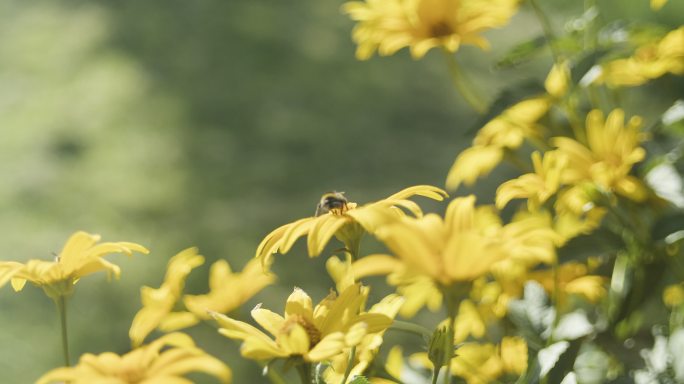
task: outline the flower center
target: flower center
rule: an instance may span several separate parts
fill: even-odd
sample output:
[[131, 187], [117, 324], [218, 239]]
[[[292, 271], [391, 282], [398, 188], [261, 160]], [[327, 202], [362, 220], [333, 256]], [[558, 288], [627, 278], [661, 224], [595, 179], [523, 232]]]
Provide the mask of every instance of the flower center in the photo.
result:
[[311, 348], [320, 342], [322, 336], [320, 331], [310, 322], [302, 315], [295, 314], [287, 317], [286, 321], [281, 330], [281, 332], [286, 333], [286, 334], [291, 332], [294, 325], [296, 324], [302, 326], [307, 334], [309, 341], [309, 348]]
[[450, 35], [454, 32], [452, 28], [446, 21], [441, 21], [431, 25], [429, 32], [431, 37], [438, 38], [445, 37]]

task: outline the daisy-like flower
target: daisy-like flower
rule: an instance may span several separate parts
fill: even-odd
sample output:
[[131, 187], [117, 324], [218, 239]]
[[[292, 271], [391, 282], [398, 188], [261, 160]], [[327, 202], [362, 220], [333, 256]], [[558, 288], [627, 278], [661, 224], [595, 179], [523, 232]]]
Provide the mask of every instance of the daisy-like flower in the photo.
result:
[[602, 69], [602, 74], [597, 78], [597, 82], [605, 82], [609, 87], [632, 86], [640, 85], [669, 73], [677, 75], [684, 75], [684, 26], [669, 33], [660, 40], [637, 49], [633, 56], [627, 58], [614, 60], [605, 64]]
[[516, 149], [520, 147], [526, 138], [537, 138], [541, 136], [542, 127], [537, 123], [547, 112], [551, 104], [549, 97], [539, 97], [522, 101], [506, 109], [498, 116], [486, 124], [478, 133], [473, 142], [473, 146], [465, 150], [457, 157], [448, 174], [446, 184], [448, 189], [456, 189], [462, 182], [470, 186], [479, 178], [485, 176], [502, 161], [505, 150]]
[[365, 335], [383, 331], [392, 323], [392, 319], [384, 314], [364, 312], [363, 307], [369, 291], [359, 284], [352, 284], [338, 296], [333, 292], [314, 307], [311, 298], [302, 290], [297, 287], [287, 300], [284, 316], [258, 306], [252, 310], [251, 314], [255, 321], [271, 334], [274, 339], [250, 324], [233, 319], [219, 313], [211, 313], [219, 325], [221, 334], [229, 338], [242, 340], [241, 353], [246, 358], [257, 360], [269, 360], [277, 358], [300, 358], [307, 362], [318, 362], [329, 359], [360, 343]]
[[527, 280], [534, 280], [540, 283], [544, 287], [547, 292], [552, 293], [556, 286], [559, 290], [559, 300], [562, 305], [567, 302], [567, 296], [573, 294], [582, 296], [590, 302], [595, 303], [607, 294], [606, 285], [608, 281], [606, 277], [595, 275], [590, 275], [590, 269], [584, 264], [576, 262], [569, 262], [559, 266], [558, 270], [554, 273], [552, 269], [528, 272]]
[[209, 311], [227, 314], [241, 306], [264, 288], [275, 281], [275, 275], [265, 273], [258, 259], [252, 259], [246, 265], [241, 272], [233, 272], [226, 260], [220, 260], [214, 263], [210, 269], [209, 280], [210, 293], [200, 295], [185, 295], [183, 301], [186, 307], [199, 318], [206, 319], [210, 318]]
[[[383, 342], [384, 328], [382, 331], [365, 335], [359, 344], [355, 347], [353, 360], [346, 383], [353, 381], [354, 377], [362, 375], [368, 369], [378, 353]], [[347, 348], [343, 353], [333, 357], [330, 362], [330, 367], [324, 371], [323, 376], [326, 383], [341, 383], [349, 366], [351, 349]], [[369, 309], [368, 313], [373, 313], [385, 315], [392, 319], [396, 316], [403, 302], [403, 298], [396, 295], [389, 295], [373, 306]]]
[[232, 375], [231, 369], [222, 362], [196, 347], [192, 339], [187, 335], [180, 333], [172, 333], [164, 336], [147, 345], [142, 346], [122, 356], [109, 352], [103, 353], [98, 355], [88, 354], [83, 355], [78, 364], [72, 367], [64, 367], [55, 369], [47, 373], [37, 380], [37, 384], [63, 383], [68, 384], [86, 384], [99, 383], [124, 384], [128, 383], [147, 384], [191, 384], [192, 381], [182, 376], [192, 372], [202, 372], [217, 378], [223, 383], [230, 383]]
[[166, 275], [163, 282], [159, 288], [153, 288], [146, 286], [141, 287], [141, 296], [143, 307], [134, 317], [129, 333], [133, 346], [139, 346], [150, 333], [157, 328], [167, 332], [176, 330], [191, 326], [198, 322], [197, 316], [185, 311], [173, 312], [174, 307], [181, 297], [186, 278], [192, 270], [204, 263], [204, 257], [198, 254], [198, 248], [192, 247], [182, 251], [169, 260]]
[[[504, 337], [499, 345], [488, 343], [466, 343], [459, 347], [451, 362], [450, 369], [451, 374], [462, 378], [469, 384], [485, 384], [495, 382], [499, 378], [508, 374], [519, 376], [527, 370], [528, 350], [527, 345], [524, 339], [520, 337]], [[425, 352], [411, 355], [410, 360], [416, 364], [432, 369], [433, 365]]]
[[357, 45], [356, 57], [361, 60], [369, 59], [375, 51], [384, 56], [393, 54], [404, 47], [410, 47], [411, 55], [416, 59], [421, 58], [431, 49], [440, 46], [451, 52], [456, 52], [462, 44], [475, 45], [486, 50], [490, 44], [480, 35], [483, 31], [505, 25], [518, 9], [518, 0], [368, 0], [348, 2], [343, 7], [343, 11], [359, 24], [355, 26], [352, 36]]
[[536, 210], [552, 196], [557, 192], [560, 186], [561, 176], [567, 164], [567, 157], [559, 151], [548, 151], [543, 156], [538, 152], [532, 153], [532, 160], [534, 172], [520, 176], [516, 179], [507, 181], [497, 188], [496, 201], [496, 206], [500, 209], [504, 207], [510, 200], [518, 198], [524, 198], [528, 200], [528, 206], [530, 210]]
[[405, 215], [403, 208], [418, 217], [423, 215], [419, 206], [407, 198], [418, 195], [441, 201], [447, 196], [446, 192], [436, 187], [421, 185], [407, 188], [383, 200], [361, 206], [351, 202], [347, 202], [331, 209], [321, 215], [301, 219], [278, 228], [265, 237], [257, 248], [255, 257], [261, 260], [264, 265], [270, 265], [273, 253], [285, 254], [290, 250], [298, 238], [307, 235], [308, 252], [311, 257], [318, 256], [333, 236], [337, 236], [345, 245], [349, 251], [354, 252], [358, 249], [358, 243], [365, 232], [372, 233], [383, 223], [393, 220], [399, 215]]
[[428, 276], [439, 285], [447, 287], [460, 282], [470, 282], [488, 273], [494, 263], [509, 257], [525, 259], [530, 257], [549, 260], [555, 257], [553, 244], [556, 240], [556, 234], [549, 228], [541, 225], [540, 221], [523, 220], [503, 225], [500, 219], [491, 206], [475, 207], [475, 196], [454, 199], [449, 205], [444, 219], [437, 215], [430, 214], [418, 219], [406, 218], [385, 226], [375, 234], [396, 255], [417, 273]]
[[590, 182], [603, 191], [617, 193], [635, 201], [643, 201], [647, 196], [647, 189], [641, 180], [629, 174], [633, 166], [644, 159], [646, 153], [640, 144], [647, 136], [640, 132], [641, 121], [640, 117], [632, 117], [625, 125], [624, 120], [624, 112], [620, 109], [614, 109], [604, 121], [604, 114], [599, 110], [594, 110], [589, 113], [586, 120], [587, 146], [567, 137], [557, 137], [552, 140], [552, 144], [568, 159], [566, 168], [561, 175], [561, 183], [575, 185]]
[[[510, 223], [504, 225], [492, 206], [475, 207], [475, 196], [455, 199], [449, 204], [445, 219], [433, 214], [417, 219], [407, 217], [384, 226], [376, 235], [398, 257], [382, 254], [376, 254], [363, 257], [353, 262], [350, 267], [356, 280], [375, 275], [387, 275], [388, 284], [397, 287], [397, 292], [406, 299], [399, 313], [405, 317], [411, 317], [425, 306], [434, 312], [442, 307], [444, 289], [459, 283], [469, 283], [489, 273], [499, 261], [511, 259], [525, 265], [550, 264], [556, 259], [555, 248], [561, 240], [546, 218], [532, 215], [516, 215]], [[337, 282], [342, 275], [344, 264], [336, 258], [331, 258], [327, 265], [330, 273]]]
[[146, 248], [138, 244], [127, 242], [108, 242], [97, 244], [100, 240], [100, 236], [78, 231], [69, 238], [61, 251], [54, 261], [38, 260], [30, 260], [24, 264], [16, 262], [0, 262], [0, 283], [4, 285], [9, 279], [15, 291], [21, 291], [28, 281], [42, 288], [50, 298], [66, 297], [71, 294], [76, 283], [84, 276], [103, 270], [118, 278], [120, 274], [120, 267], [107, 261], [102, 257], [114, 253], [123, 253], [130, 256], [136, 251], [145, 254], [150, 253]]

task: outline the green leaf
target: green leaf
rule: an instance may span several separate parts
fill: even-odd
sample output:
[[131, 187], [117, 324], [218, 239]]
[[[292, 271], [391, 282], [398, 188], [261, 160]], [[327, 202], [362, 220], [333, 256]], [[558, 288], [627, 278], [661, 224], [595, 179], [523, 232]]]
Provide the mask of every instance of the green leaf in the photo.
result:
[[547, 45], [546, 39], [542, 34], [530, 40], [528, 40], [516, 45], [499, 59], [493, 67], [498, 70], [514, 67], [529, 61], [534, 58], [534, 56], [540, 53], [543, 48]]
[[525, 338], [530, 348], [534, 350], [540, 349], [544, 344], [543, 334], [547, 334], [556, 315], [554, 308], [549, 305], [549, 300], [542, 286], [538, 283], [534, 281], [529, 281], [525, 284], [524, 291], [524, 298], [521, 300], [511, 300], [508, 307], [508, 317], [517, 327]]
[[571, 79], [574, 84], [579, 84], [582, 79], [593, 67], [599, 63], [600, 59], [604, 57], [610, 50], [606, 49], [599, 49], [590, 51], [582, 56], [572, 65], [570, 71], [571, 75]]
[[621, 238], [613, 232], [603, 228], [599, 228], [591, 233], [575, 237], [569, 240], [563, 247], [558, 250], [558, 257], [561, 262], [573, 261], [586, 262], [589, 257], [594, 257], [613, 253], [624, 248], [624, 244]]
[[651, 235], [654, 241], [663, 241], [668, 244], [671, 244], [684, 238], [684, 212], [680, 211], [671, 213], [659, 219], [653, 226], [651, 231]]

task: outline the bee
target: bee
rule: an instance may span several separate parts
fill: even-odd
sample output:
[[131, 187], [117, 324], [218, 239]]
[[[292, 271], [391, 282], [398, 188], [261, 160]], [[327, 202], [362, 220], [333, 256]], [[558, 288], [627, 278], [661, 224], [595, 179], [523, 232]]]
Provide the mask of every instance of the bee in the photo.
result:
[[334, 192], [329, 192], [322, 195], [321, 199], [316, 208], [315, 216], [319, 216], [323, 214], [327, 213], [333, 210], [337, 210], [341, 212], [347, 210], [348, 201], [344, 195], [344, 192], [340, 192], [332, 191]]

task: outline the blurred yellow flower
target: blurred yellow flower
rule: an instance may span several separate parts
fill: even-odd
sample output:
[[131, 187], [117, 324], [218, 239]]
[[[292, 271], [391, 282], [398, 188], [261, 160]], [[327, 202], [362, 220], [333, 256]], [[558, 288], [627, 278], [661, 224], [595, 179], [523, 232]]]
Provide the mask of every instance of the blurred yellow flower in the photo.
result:
[[504, 225], [492, 206], [475, 207], [475, 196], [471, 196], [454, 199], [449, 205], [444, 219], [434, 214], [429, 214], [421, 218], [404, 218], [381, 228], [375, 235], [397, 256], [405, 262], [412, 271], [428, 276], [439, 285], [448, 287], [455, 283], [472, 281], [488, 273], [493, 264], [508, 257], [517, 258], [551, 259], [556, 256], [547, 252], [554, 252], [555, 233], [538, 220], [520, 220]]
[[302, 290], [297, 287], [287, 300], [284, 317], [259, 306], [251, 311], [253, 319], [276, 338], [273, 339], [253, 326], [217, 313], [211, 313], [220, 326], [219, 332], [226, 337], [243, 341], [241, 353], [244, 357], [256, 360], [269, 360], [275, 358], [300, 357], [309, 362], [317, 362], [329, 359], [341, 353], [347, 348], [360, 344], [365, 335], [383, 331], [392, 323], [392, 319], [384, 314], [363, 312], [363, 307], [368, 295], [368, 289], [358, 284], [354, 284], [342, 292], [339, 297], [333, 292], [314, 307], [311, 298]]
[[356, 57], [361, 60], [369, 59], [376, 50], [382, 56], [391, 55], [403, 48], [409, 47], [413, 58], [418, 59], [422, 57], [432, 48], [441, 47], [451, 52], [457, 51], [461, 44], [471, 44], [486, 50], [490, 45], [481, 35], [485, 30], [500, 27], [508, 23], [509, 19], [516, 13], [519, 1], [514, 0], [367, 0], [344, 3], [343, 10], [354, 20], [358, 22], [352, 33], [353, 40], [357, 43]]
[[227, 314], [241, 306], [264, 288], [275, 281], [275, 275], [265, 272], [260, 264], [259, 260], [251, 259], [241, 272], [233, 272], [226, 260], [219, 260], [212, 265], [209, 277], [210, 292], [203, 295], [185, 295], [183, 301], [187, 309], [202, 319], [210, 319], [209, 311]]
[[538, 123], [539, 119], [546, 114], [551, 104], [548, 97], [539, 97], [521, 101], [505, 110], [498, 116], [486, 124], [478, 133], [473, 142], [473, 146], [462, 152], [457, 158], [448, 173], [446, 183], [447, 189], [456, 189], [462, 182], [470, 186], [479, 178], [486, 175], [501, 162], [505, 149], [515, 149], [521, 146], [526, 138], [541, 138], [542, 127]]
[[656, 11], [661, 9], [667, 2], [667, 0], [650, 0], [650, 5], [651, 9], [656, 10]]
[[559, 292], [559, 301], [561, 305], [566, 302], [568, 295], [573, 294], [582, 296], [592, 303], [596, 303], [607, 294], [606, 285], [608, 281], [606, 277], [588, 274], [591, 270], [584, 264], [576, 262], [569, 262], [559, 266], [556, 273], [549, 269], [529, 272], [528, 279], [537, 281], [544, 287], [546, 291], [553, 295], [554, 288], [558, 287]]
[[[499, 345], [488, 343], [465, 343], [458, 348], [450, 366], [451, 374], [462, 378], [469, 384], [487, 384], [496, 382], [499, 377], [508, 374], [519, 376], [527, 370], [528, 349], [525, 340], [520, 337], [504, 337]], [[410, 360], [416, 364], [432, 370], [433, 365], [428, 358], [426, 353], [422, 352], [411, 355]]]
[[[614, 60], [603, 65], [602, 74], [596, 81], [605, 82], [609, 87], [636, 86], [669, 73], [680, 75], [684, 75], [684, 26], [670, 32], [659, 41], [643, 46], [636, 51], [633, 56], [627, 58]], [[665, 4], [661, 1], [654, 1], [653, 4]]]
[[684, 286], [681, 284], [674, 284], [666, 287], [663, 293], [663, 301], [668, 308], [673, 308], [678, 306], [684, 303]]
[[558, 191], [561, 184], [561, 176], [567, 164], [567, 156], [559, 151], [547, 151], [543, 156], [538, 152], [532, 153], [532, 161], [534, 169], [533, 173], [524, 174], [516, 179], [507, 181], [499, 186], [496, 193], [496, 206], [500, 209], [504, 207], [511, 199], [523, 198], [527, 199], [529, 210], [536, 210]]
[[129, 333], [133, 346], [140, 346], [149, 333], [158, 328], [168, 332], [191, 326], [198, 322], [197, 317], [189, 312], [173, 312], [174, 307], [181, 297], [186, 278], [192, 270], [204, 263], [204, 257], [198, 254], [198, 248], [192, 247], [182, 251], [170, 259], [168, 263], [166, 275], [160, 287], [156, 289], [146, 286], [141, 287], [141, 296], [143, 307], [134, 317]]
[[308, 217], [280, 227], [273, 231], [265, 237], [257, 248], [255, 257], [265, 265], [270, 265], [274, 253], [286, 254], [298, 238], [307, 235], [308, 252], [311, 257], [318, 256], [333, 236], [337, 236], [353, 253], [358, 246], [358, 242], [364, 232], [373, 233], [382, 223], [404, 214], [403, 208], [416, 216], [422, 216], [422, 211], [419, 206], [407, 198], [418, 195], [441, 201], [447, 196], [446, 192], [436, 187], [421, 185], [407, 188], [385, 199], [358, 207], [356, 203], [347, 203], [338, 209], [333, 209], [319, 216]]
[[614, 109], [604, 121], [604, 114], [599, 110], [593, 110], [587, 116], [586, 127], [588, 147], [568, 137], [557, 137], [552, 140], [552, 144], [557, 147], [561, 154], [567, 157], [567, 166], [561, 173], [561, 183], [576, 185], [589, 181], [602, 190], [608, 192], [614, 192], [636, 201], [643, 201], [647, 196], [647, 190], [644, 184], [638, 179], [630, 174], [633, 165], [644, 159], [646, 153], [640, 144], [647, 137], [640, 131], [641, 121], [640, 117], [632, 117], [625, 126], [624, 121], [624, 112], [620, 109]]
[[47, 373], [37, 380], [37, 384], [61, 383], [70, 384], [86, 384], [101, 383], [114, 384], [137, 383], [141, 384], [192, 383], [184, 375], [193, 372], [201, 372], [215, 377], [224, 383], [230, 383], [232, 375], [231, 370], [222, 362], [196, 347], [192, 339], [187, 335], [180, 333], [171, 333], [163, 336], [147, 345], [142, 346], [122, 356], [109, 352], [103, 353], [98, 355], [86, 354], [81, 357], [79, 363], [72, 367], [64, 367], [55, 369]]
[[554, 64], [547, 77], [544, 84], [546, 90], [548, 94], [556, 98], [560, 98], [566, 94], [571, 83], [569, 63], [566, 61], [560, 63]]
[[[378, 353], [383, 341], [383, 337], [385, 329], [379, 332], [366, 334], [355, 349], [353, 364], [346, 382], [345, 383], [351, 382], [355, 376], [362, 375], [368, 369]], [[341, 383], [350, 361], [349, 362], [350, 349], [346, 349], [342, 354], [335, 356], [331, 359], [329, 368], [324, 371], [323, 376], [326, 383]], [[395, 318], [403, 302], [403, 298], [393, 294], [386, 297], [369, 309], [368, 313], [380, 314], [389, 317], [391, 320]]]
[[11, 284], [15, 291], [21, 291], [27, 281], [42, 288], [52, 298], [63, 297], [72, 294], [74, 286], [82, 277], [103, 270], [118, 278], [120, 274], [120, 267], [107, 261], [102, 257], [114, 253], [123, 253], [131, 256], [135, 251], [145, 254], [150, 253], [146, 248], [138, 244], [127, 242], [109, 242], [97, 244], [101, 236], [78, 231], [69, 238], [61, 251], [54, 261], [36, 260], [30, 260], [24, 264], [16, 262], [0, 262], [0, 283], [4, 284], [11, 279]]

